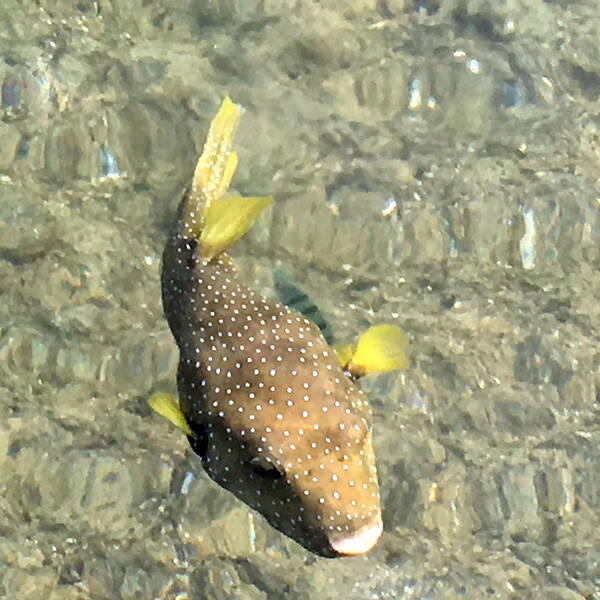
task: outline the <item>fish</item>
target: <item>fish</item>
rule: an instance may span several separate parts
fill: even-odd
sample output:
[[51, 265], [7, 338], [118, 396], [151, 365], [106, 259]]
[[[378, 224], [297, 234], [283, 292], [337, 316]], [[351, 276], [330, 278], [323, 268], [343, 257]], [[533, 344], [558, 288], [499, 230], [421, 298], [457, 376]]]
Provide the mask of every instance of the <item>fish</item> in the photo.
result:
[[281, 303], [293, 308], [298, 312], [317, 325], [329, 346], [334, 344], [334, 336], [329, 323], [313, 300], [303, 291], [299, 287], [289, 274], [282, 269], [273, 269], [273, 280], [277, 296]]
[[181, 199], [175, 222], [166, 242], [162, 258], [161, 284], [164, 314], [180, 352], [177, 375], [178, 399], [160, 392], [150, 398], [150, 406], [182, 431], [211, 479], [263, 516], [269, 524], [314, 554], [329, 558], [364, 554], [374, 548], [383, 530], [378, 478], [372, 440], [372, 416], [368, 401], [356, 384], [356, 379], [374, 370], [393, 370], [406, 361], [393, 338], [387, 346], [384, 338], [397, 336], [398, 327], [364, 334], [355, 347], [350, 345], [339, 356], [312, 321], [279, 301], [266, 299], [243, 284], [227, 251], [251, 228], [265, 208], [273, 203], [272, 197], [244, 197], [227, 193], [239, 159], [231, 145], [241, 114], [241, 107], [226, 96], [212, 123], [191, 181]]

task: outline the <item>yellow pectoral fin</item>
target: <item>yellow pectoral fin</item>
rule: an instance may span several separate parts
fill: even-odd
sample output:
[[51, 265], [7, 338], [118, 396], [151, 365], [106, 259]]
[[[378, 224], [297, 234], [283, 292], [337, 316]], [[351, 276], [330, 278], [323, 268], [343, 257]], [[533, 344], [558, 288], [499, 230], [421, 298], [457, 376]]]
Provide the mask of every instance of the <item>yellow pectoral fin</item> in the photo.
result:
[[333, 347], [338, 359], [340, 365], [343, 369], [347, 367], [351, 360], [356, 350], [356, 344], [347, 344], [345, 345], [337, 345]]
[[201, 255], [207, 259], [213, 258], [226, 250], [238, 241], [255, 223], [263, 209], [272, 203], [272, 197], [249, 197], [233, 196], [219, 199], [212, 203], [205, 214], [204, 227], [200, 236], [201, 248]]
[[398, 327], [391, 325], [379, 325], [371, 328], [362, 335], [357, 343], [356, 350], [348, 366], [349, 371], [356, 376], [377, 372], [384, 372], [408, 368], [409, 358], [408, 338], [405, 333]]
[[176, 399], [171, 394], [158, 392], [152, 395], [152, 396], [148, 401], [152, 409], [170, 422], [182, 431], [188, 436], [192, 436], [192, 431], [185, 417], [182, 412]]

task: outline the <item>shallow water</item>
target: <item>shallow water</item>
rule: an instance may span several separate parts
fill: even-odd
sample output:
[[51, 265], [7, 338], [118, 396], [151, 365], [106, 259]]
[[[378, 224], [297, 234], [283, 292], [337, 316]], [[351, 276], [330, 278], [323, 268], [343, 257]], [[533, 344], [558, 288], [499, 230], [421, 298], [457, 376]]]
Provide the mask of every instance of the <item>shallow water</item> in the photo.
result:
[[[598, 429], [600, 281], [600, 86], [597, 3], [487, 3], [475, 1], [209, 1], [24, 3], [8, 0], [2, 3], [0, 159], [0, 466], [0, 595], [12, 599], [192, 598], [276, 599], [281, 598], [593, 598], [600, 595], [600, 433]], [[375, 414], [374, 434], [384, 505], [384, 536], [375, 551], [359, 559], [320, 560], [277, 533], [206, 477], [183, 437], [150, 411], [146, 400], [154, 390], [174, 390], [177, 354], [160, 306], [160, 252], [181, 190], [200, 151], [208, 125], [225, 92], [246, 108], [236, 145], [241, 161], [233, 184], [244, 195], [274, 194], [275, 207], [234, 253], [249, 280], [263, 293], [273, 294], [272, 269], [283, 268], [313, 297], [328, 319], [338, 340], [351, 339], [371, 323], [399, 323], [412, 336], [412, 363], [408, 371], [364, 380]]]

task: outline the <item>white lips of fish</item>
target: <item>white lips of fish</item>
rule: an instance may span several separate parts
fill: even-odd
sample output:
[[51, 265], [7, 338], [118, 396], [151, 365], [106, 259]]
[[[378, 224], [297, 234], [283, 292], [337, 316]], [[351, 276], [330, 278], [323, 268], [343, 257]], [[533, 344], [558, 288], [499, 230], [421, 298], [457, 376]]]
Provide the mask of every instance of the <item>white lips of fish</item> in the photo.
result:
[[374, 523], [364, 527], [351, 535], [345, 534], [340, 534], [329, 539], [331, 546], [339, 555], [351, 556], [364, 554], [370, 550], [375, 546], [382, 534], [383, 526], [380, 515]]

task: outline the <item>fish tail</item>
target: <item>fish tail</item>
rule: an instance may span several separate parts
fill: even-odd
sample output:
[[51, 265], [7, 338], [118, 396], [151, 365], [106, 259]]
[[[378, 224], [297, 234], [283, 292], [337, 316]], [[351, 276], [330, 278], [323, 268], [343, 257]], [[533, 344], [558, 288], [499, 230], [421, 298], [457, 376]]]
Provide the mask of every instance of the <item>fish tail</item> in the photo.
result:
[[222, 253], [237, 242], [253, 225], [264, 208], [272, 202], [272, 197], [259, 197], [225, 196], [238, 163], [237, 155], [231, 148], [241, 115], [241, 107], [233, 102], [226, 95], [217, 114], [211, 123], [203, 151], [196, 166], [192, 182], [188, 189], [184, 198], [181, 233], [185, 239], [196, 239], [200, 244], [200, 255], [208, 261]]

